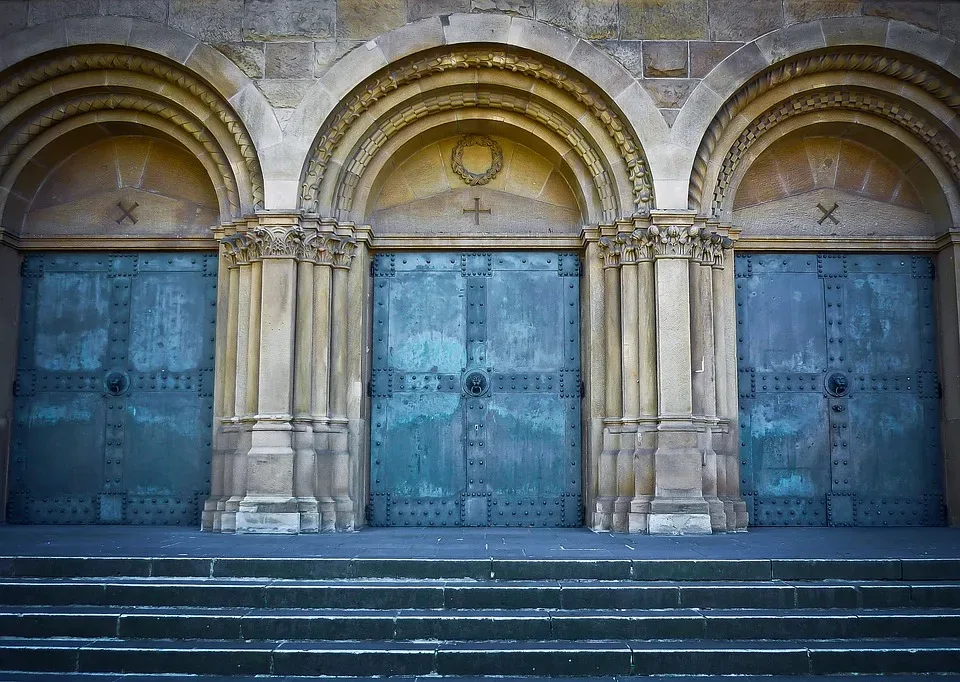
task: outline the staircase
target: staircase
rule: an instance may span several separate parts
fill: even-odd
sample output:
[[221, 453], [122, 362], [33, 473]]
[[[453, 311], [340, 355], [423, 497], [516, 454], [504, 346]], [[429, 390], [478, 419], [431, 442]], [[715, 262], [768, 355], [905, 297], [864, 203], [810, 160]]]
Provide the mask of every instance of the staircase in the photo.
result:
[[[0, 558], [0, 671], [47, 673], [50, 679], [68, 679], [68, 673], [102, 673], [77, 679], [117, 679], [117, 673], [250, 676], [457, 676], [612, 677], [634, 675], [823, 675], [960, 672], [960, 560], [586, 560], [67, 558]], [[46, 679], [47, 675], [0, 673], [0, 679]]]

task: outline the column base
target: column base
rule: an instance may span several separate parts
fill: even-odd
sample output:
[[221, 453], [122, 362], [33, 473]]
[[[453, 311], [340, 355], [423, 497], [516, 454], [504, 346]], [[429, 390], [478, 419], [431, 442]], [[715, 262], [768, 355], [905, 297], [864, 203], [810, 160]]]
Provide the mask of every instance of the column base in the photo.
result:
[[745, 501], [734, 501], [734, 508], [736, 520], [735, 525], [735, 531], [746, 531], [748, 524], [748, 515]]
[[613, 509], [613, 498], [601, 498], [596, 501], [595, 509], [592, 514], [592, 518], [590, 522], [590, 529], [596, 532], [608, 532], [612, 529]]
[[672, 513], [658, 514], [654, 513], [649, 516], [648, 525], [648, 532], [652, 535], [667, 535], [712, 534], [710, 514], [706, 513]]
[[724, 532], [728, 530], [727, 517], [724, 508], [723, 502], [718, 498], [711, 498], [707, 500], [711, 525], [713, 532]]

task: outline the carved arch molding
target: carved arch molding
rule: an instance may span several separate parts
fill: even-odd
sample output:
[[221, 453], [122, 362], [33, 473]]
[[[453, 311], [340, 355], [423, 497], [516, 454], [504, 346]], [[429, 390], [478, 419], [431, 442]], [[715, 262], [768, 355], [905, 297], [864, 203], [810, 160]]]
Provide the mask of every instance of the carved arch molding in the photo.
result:
[[[736, 117], [761, 96], [801, 76], [832, 72], [868, 73], [897, 79], [934, 97], [955, 112], [960, 113], [960, 92], [949, 75], [895, 56], [856, 50], [809, 55], [780, 64], [754, 78], [739, 89], [718, 112], [703, 137], [694, 162], [688, 199], [689, 208], [702, 212], [709, 165], [721, 139]], [[904, 129], [928, 146], [944, 164], [960, 186], [960, 160], [954, 138], [943, 132], [943, 126], [925, 116], [918, 106], [911, 107], [902, 100], [871, 90], [853, 88], [829, 88], [796, 94], [777, 103], [752, 120], [724, 156], [710, 203], [712, 214], [718, 217], [727, 200], [738, 166], [751, 146], [765, 133], [788, 118], [812, 112], [838, 109], [860, 111], [888, 120]]]
[[[210, 178], [222, 190], [221, 203], [228, 215], [222, 218], [237, 218], [263, 206], [264, 188], [263, 175], [252, 140], [244, 125], [225, 100], [209, 85], [176, 65], [139, 53], [111, 49], [50, 55], [43, 59], [14, 67], [5, 73], [0, 90], [0, 120], [9, 122], [0, 132], [0, 183], [10, 188], [16, 178], [6, 177], [16, 171], [23, 155], [40, 136], [73, 117], [101, 111], [100, 120], [132, 112], [138, 120], [149, 126], [156, 120], [174, 126], [196, 141], [195, 149], [201, 149], [220, 178]], [[56, 92], [52, 97], [44, 95], [42, 88]], [[111, 84], [110, 92], [105, 92], [105, 84]], [[91, 73], [98, 74], [95, 79], [88, 78]], [[75, 79], [80, 73], [87, 77]]]
[[637, 137], [609, 100], [585, 81], [565, 71], [562, 67], [525, 54], [485, 49], [475, 49], [420, 58], [391, 68], [363, 84], [337, 106], [315, 139], [310, 150], [301, 188], [301, 206], [318, 212], [322, 185], [327, 177], [332, 156], [354, 123], [377, 102], [405, 85], [453, 70], [472, 69], [497, 69], [520, 74], [545, 83], [575, 98], [598, 122], [615, 147], [626, 170], [632, 194], [632, 207], [617, 206], [617, 185], [599, 152], [579, 127], [576, 120], [561, 110], [534, 99], [529, 92], [500, 92], [473, 85], [470, 89], [439, 95], [429, 95], [429, 86], [420, 85], [426, 95], [392, 113], [367, 132], [355, 152], [336, 178], [334, 212], [339, 216], [351, 210], [355, 190], [368, 164], [388, 139], [413, 122], [436, 112], [470, 107], [504, 109], [518, 112], [550, 128], [569, 143], [589, 170], [607, 220], [619, 219], [621, 211], [645, 216], [653, 205], [653, 192], [648, 163]]

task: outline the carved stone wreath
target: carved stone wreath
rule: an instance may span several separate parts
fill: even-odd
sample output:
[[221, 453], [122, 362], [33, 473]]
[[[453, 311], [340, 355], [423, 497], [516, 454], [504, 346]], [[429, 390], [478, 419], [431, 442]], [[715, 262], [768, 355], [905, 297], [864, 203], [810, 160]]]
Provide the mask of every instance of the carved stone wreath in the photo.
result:
[[[499, 144], [491, 138], [483, 135], [466, 135], [459, 140], [452, 152], [452, 168], [468, 185], [475, 186], [487, 184], [495, 177], [502, 168], [503, 160], [503, 152]], [[463, 154], [465, 149], [474, 146], [481, 146], [490, 148], [492, 158], [490, 166], [484, 171], [479, 173], [470, 172], [463, 164]]]

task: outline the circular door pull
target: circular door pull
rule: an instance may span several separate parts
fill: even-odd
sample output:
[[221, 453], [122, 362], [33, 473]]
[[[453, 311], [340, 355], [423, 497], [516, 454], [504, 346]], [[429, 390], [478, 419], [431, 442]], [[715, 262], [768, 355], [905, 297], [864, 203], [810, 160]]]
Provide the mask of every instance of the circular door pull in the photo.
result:
[[479, 397], [485, 395], [489, 388], [489, 378], [485, 371], [479, 370], [471, 370], [464, 375], [462, 383], [463, 390], [466, 395], [473, 397]]
[[106, 391], [110, 396], [117, 397], [122, 395], [129, 389], [129, 377], [125, 371], [113, 370], [104, 376], [104, 387]]
[[840, 372], [835, 372], [827, 376], [825, 384], [828, 394], [834, 397], [844, 397], [848, 394], [849, 388], [849, 384], [847, 376]]

